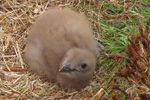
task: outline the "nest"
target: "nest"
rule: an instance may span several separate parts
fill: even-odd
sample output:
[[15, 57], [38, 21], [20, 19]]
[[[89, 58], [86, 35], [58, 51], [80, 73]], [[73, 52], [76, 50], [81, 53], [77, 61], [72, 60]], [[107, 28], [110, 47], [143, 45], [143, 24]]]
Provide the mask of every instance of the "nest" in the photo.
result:
[[30, 27], [35, 21], [35, 19], [48, 9], [50, 7], [65, 7], [69, 6], [72, 7], [73, 0], [69, 2], [70, 1], [58, 0], [53, 1], [47, 0], [42, 0], [37, 1], [29, 0], [25, 1], [19, 0], [4, 0], [0, 1], [0, 54], [0, 98], [5, 99], [29, 99], [62, 99], [69, 98], [67, 99], [91, 97], [93, 95], [94, 91], [90, 86], [82, 90], [83, 91], [68, 90], [68, 92], [65, 92], [55, 84], [43, 81], [40, 77], [36, 75], [29, 71], [28, 67], [25, 62], [24, 59], [23, 55], [23, 51], [26, 45], [26, 38], [27, 38]]

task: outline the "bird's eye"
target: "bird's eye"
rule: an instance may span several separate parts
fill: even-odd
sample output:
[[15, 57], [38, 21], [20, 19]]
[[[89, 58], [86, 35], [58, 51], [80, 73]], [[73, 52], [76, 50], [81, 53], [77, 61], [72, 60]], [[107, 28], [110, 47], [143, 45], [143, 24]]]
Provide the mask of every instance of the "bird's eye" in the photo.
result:
[[87, 67], [87, 65], [86, 64], [82, 64], [81, 66], [83, 69]]

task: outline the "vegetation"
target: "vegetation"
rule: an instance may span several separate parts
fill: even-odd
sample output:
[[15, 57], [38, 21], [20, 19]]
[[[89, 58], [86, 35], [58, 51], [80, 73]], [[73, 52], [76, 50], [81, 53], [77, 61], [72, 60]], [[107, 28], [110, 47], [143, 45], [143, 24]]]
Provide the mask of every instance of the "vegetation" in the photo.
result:
[[[1, 0], [0, 3], [0, 98], [6, 100], [27, 99], [29, 100], [38, 99], [42, 100], [53, 99], [57, 100], [62, 99], [82, 99], [101, 100], [105, 99], [114, 100], [149, 100], [150, 98], [150, 43], [150, 0], [34, 0], [23, 0]], [[98, 61], [98, 62], [94, 77], [90, 86], [88, 86], [84, 89], [78, 91], [70, 89], [66, 92], [53, 83], [46, 82], [39, 77], [28, 70], [28, 67], [25, 63], [23, 56], [23, 51], [25, 47], [26, 42], [26, 38], [28, 34], [30, 28], [35, 21], [37, 17], [41, 15], [43, 12], [51, 7], [62, 8], [70, 8], [88, 17], [89, 22], [94, 31], [95, 38], [103, 44], [105, 48], [105, 50]]]

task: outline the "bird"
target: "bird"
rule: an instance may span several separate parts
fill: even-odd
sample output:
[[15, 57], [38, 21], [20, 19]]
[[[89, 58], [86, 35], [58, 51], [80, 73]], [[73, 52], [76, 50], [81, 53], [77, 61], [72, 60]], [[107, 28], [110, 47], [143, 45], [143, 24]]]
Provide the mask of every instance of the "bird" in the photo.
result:
[[33, 25], [30, 30], [27, 39], [27, 44], [25, 50], [25, 58], [26, 62], [30, 69], [30, 70], [51, 82], [56, 82], [60, 87], [65, 88], [71, 88], [80, 89], [84, 88], [91, 83], [91, 81], [93, 77], [96, 66], [97, 57], [98, 57], [103, 50], [104, 49], [103, 45], [98, 42], [94, 39], [93, 32], [87, 19], [85, 16], [78, 13], [68, 8], [59, 9], [57, 8], [52, 8], [46, 11], [38, 17]]

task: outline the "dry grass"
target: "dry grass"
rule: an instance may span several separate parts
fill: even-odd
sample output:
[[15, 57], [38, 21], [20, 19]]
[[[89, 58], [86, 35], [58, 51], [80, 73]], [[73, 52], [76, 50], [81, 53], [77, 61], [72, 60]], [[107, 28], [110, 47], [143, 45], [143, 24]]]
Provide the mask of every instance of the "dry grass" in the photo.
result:
[[[67, 91], [69, 92], [64, 92], [61, 88], [57, 87], [57, 85], [40, 80], [40, 78], [29, 71], [27, 65], [24, 63], [23, 52], [26, 42], [26, 38], [28, 34], [30, 27], [34, 22], [37, 17], [50, 7], [68, 7], [73, 8], [75, 2], [73, 1], [66, 2], [59, 0], [48, 1], [46, 0], [30, 0], [26, 1], [18, 0], [4, 0], [0, 1], [0, 98], [3, 99], [17, 99], [21, 100], [28, 99], [28, 100], [33, 99], [65, 99], [81, 99], [90, 98], [101, 94], [99, 93], [104, 90], [94, 87], [89, 86], [84, 89], [80, 91], [70, 90]], [[100, 85], [95, 81], [91, 84], [95, 84]], [[98, 75], [97, 78], [99, 78]]]

